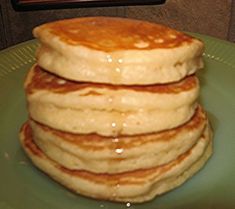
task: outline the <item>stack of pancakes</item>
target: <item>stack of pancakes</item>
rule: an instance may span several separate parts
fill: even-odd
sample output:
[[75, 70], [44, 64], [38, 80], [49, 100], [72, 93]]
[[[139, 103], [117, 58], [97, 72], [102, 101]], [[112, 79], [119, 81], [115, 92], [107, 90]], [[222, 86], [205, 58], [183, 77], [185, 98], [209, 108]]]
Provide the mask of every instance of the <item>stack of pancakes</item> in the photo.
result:
[[128, 19], [105, 17], [89, 17], [65, 20], [44, 24], [34, 29], [34, 35], [41, 42], [37, 52], [37, 62], [28, 73], [25, 83], [25, 89], [28, 103], [29, 119], [23, 126], [20, 133], [21, 144], [35, 165], [54, 179], [66, 187], [78, 193], [95, 198], [117, 201], [143, 202], [180, 185], [198, 171], [205, 163], [212, 153], [212, 135], [206, 114], [198, 103], [199, 89], [199, 82], [195, 74], [197, 70], [203, 67], [202, 55], [204, 46], [201, 41], [182, 33], [161, 25], [142, 21]]

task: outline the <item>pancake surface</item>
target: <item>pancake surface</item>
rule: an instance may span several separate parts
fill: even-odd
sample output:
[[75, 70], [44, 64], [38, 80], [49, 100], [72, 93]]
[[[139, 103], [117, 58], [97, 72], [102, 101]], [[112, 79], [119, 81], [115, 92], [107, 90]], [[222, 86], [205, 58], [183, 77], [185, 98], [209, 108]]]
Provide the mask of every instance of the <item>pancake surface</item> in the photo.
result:
[[128, 136], [104, 137], [94, 134], [85, 135], [79, 134], [72, 134], [55, 130], [31, 120], [30, 123], [32, 130], [34, 141], [46, 155], [63, 166], [70, 169], [86, 170], [96, 173], [117, 173], [139, 169], [145, 169], [165, 164], [173, 160], [191, 148], [195, 144], [205, 131], [207, 124], [207, 118], [200, 106], [191, 120], [185, 124], [177, 128], [151, 134]]
[[96, 198], [117, 201], [143, 202], [151, 199], [157, 195], [170, 190], [180, 185], [194, 174], [203, 166], [210, 156], [212, 151], [211, 142], [211, 131], [209, 127], [194, 146], [185, 153], [169, 163], [162, 166], [159, 166], [148, 169], [144, 169], [121, 173], [119, 174], [96, 174], [91, 172], [80, 170], [71, 170], [64, 167], [47, 157], [33, 141], [30, 127], [28, 125], [24, 125], [21, 130], [20, 138], [23, 147], [28, 155], [36, 166], [60, 183], [66, 187], [80, 194]]
[[179, 82], [168, 84], [163, 84], [143, 86], [132, 86], [99, 84], [80, 82], [73, 82], [43, 71], [39, 66], [34, 66], [30, 71], [25, 82], [25, 89], [27, 94], [28, 106], [29, 111], [32, 118], [37, 121], [53, 128], [74, 133], [96, 133], [107, 136], [122, 134], [133, 135], [159, 131], [176, 127], [188, 121], [192, 116], [197, 106], [197, 99], [199, 92], [199, 84], [198, 79], [194, 76], [190, 76]]
[[143, 84], [166, 83], [180, 80], [187, 75], [193, 74], [197, 69], [201, 68], [203, 64], [201, 56], [203, 51], [203, 43], [196, 39], [187, 35], [164, 26], [143, 21], [122, 18], [102, 17], [89, 17], [87, 18], [78, 18], [48, 23], [35, 28], [33, 32], [35, 37], [41, 42], [41, 46], [38, 51], [37, 56], [37, 61], [40, 66], [49, 71], [69, 79], [79, 81], [88, 81], [101, 83], [124, 84]]

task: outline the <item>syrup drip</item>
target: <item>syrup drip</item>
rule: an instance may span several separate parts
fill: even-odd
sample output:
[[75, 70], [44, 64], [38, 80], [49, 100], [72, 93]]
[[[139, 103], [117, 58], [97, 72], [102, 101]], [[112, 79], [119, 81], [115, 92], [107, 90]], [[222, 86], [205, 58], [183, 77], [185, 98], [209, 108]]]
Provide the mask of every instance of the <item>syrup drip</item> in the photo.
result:
[[124, 117], [125, 113], [118, 113], [114, 114], [112, 119], [109, 124], [109, 126], [111, 129], [112, 135], [115, 136], [119, 136], [122, 132], [124, 128], [126, 128], [127, 125], [124, 121]]
[[120, 186], [121, 185], [117, 182], [113, 184], [112, 187], [112, 197], [114, 198], [118, 195], [118, 191]]
[[110, 80], [111, 78], [114, 82], [119, 83], [121, 82], [122, 74], [122, 70], [123, 72], [122, 67], [123, 59], [119, 57], [115, 57], [114, 54], [112, 57], [110, 54], [106, 56], [107, 63], [110, 69], [111, 69], [110, 74]]
[[126, 202], [126, 207], [129, 208], [131, 207], [131, 203], [129, 201], [127, 204]]
[[116, 151], [115, 152], [118, 154], [122, 154], [124, 150], [123, 148], [118, 148], [114, 150]]
[[112, 143], [113, 149], [115, 153], [115, 154], [119, 155], [118, 158], [124, 151], [124, 146], [122, 142], [120, 141], [118, 137], [114, 137], [112, 140]]
[[[119, 136], [121, 131], [126, 124], [122, 122], [122, 119], [120, 118], [113, 118], [112, 122], [111, 123], [111, 127], [113, 131], [112, 131], [114, 136], [118, 136], [113, 138], [111, 142], [112, 144], [112, 149], [116, 156], [115, 158], [121, 158], [125, 150], [122, 143], [120, 141], [118, 137]], [[123, 68], [123, 64], [124, 60], [120, 57], [112, 55], [107, 55], [106, 59], [110, 69], [111, 69], [110, 74], [110, 78], [116, 83], [120, 83], [122, 79]], [[112, 188], [111, 195], [115, 198], [118, 194], [120, 192], [118, 192], [120, 185], [117, 179], [112, 183], [111, 188]], [[108, 101], [112, 107], [113, 99], [114, 98], [110, 97], [109, 96]], [[110, 161], [110, 165], [113, 163], [112, 158]], [[118, 117], [122, 117], [122, 115], [120, 116], [116, 116]]]
[[[117, 157], [113, 157], [116, 159], [121, 158], [123, 154], [124, 150], [124, 146], [120, 139], [118, 137], [114, 137], [111, 142], [112, 144], [113, 149], [112, 147], [112, 149], [116, 156]], [[112, 192], [111, 194], [114, 199], [119, 194], [120, 194], [119, 190], [120, 188], [120, 184], [118, 179], [115, 179], [111, 186], [111, 192]], [[113, 162], [111, 159], [110, 164], [114, 163]]]

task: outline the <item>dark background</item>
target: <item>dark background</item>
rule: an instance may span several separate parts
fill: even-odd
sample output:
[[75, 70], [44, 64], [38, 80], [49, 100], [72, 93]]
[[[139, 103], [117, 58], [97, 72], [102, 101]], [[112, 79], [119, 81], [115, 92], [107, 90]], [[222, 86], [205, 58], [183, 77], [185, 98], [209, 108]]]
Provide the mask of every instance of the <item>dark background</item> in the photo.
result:
[[47, 10], [25, 11], [15, 11], [13, 8], [10, 0], [0, 0], [0, 49], [2, 49], [26, 40], [32, 39], [32, 29], [37, 25], [47, 22], [59, 19], [84, 16], [94, 16], [98, 15], [107, 16], [114, 16], [127, 17], [147, 20], [164, 24], [179, 30], [195, 32], [210, 35], [219, 38], [235, 42], [235, 0], [166, 0], [166, 3], [162, 5], [150, 5], [128, 6], [97, 7], [83, 8], [51, 9]]

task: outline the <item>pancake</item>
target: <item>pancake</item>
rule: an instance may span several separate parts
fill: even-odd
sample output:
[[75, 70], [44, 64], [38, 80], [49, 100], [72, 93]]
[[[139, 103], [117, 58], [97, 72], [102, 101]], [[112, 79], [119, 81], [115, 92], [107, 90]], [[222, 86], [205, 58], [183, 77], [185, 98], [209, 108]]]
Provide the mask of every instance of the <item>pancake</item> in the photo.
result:
[[167, 164], [149, 169], [141, 169], [129, 172], [126, 172], [118, 174], [97, 174], [82, 170], [71, 170], [66, 168], [47, 157], [33, 141], [31, 130], [29, 125], [24, 125], [21, 130], [20, 138], [22, 146], [35, 165], [55, 180], [66, 187], [77, 193], [94, 198], [116, 201], [131, 202], [142, 202], [150, 200], [156, 196], [172, 189], [182, 184], [199, 170], [203, 166], [210, 156], [212, 152], [211, 142], [211, 133], [209, 128], [205, 133], [192, 148], [185, 153], [181, 155], [176, 159]]
[[95, 133], [107, 136], [122, 134], [133, 135], [154, 132], [173, 128], [187, 122], [193, 115], [197, 104], [197, 100], [199, 92], [199, 82], [195, 75], [189, 76], [179, 82], [168, 84], [163, 84], [143, 86], [131, 85], [132, 86], [99, 84], [80, 82], [75, 82], [61, 78], [45, 71], [35, 64], [28, 74], [25, 83], [25, 87], [28, 103], [28, 107], [31, 117], [35, 120], [41, 123], [56, 129], [73, 133], [80, 133], [84, 134], [91, 133]]
[[85, 135], [77, 134], [72, 134], [55, 130], [31, 120], [30, 125], [32, 129], [33, 137], [34, 141], [45, 154], [55, 161], [67, 168], [74, 170], [85, 170], [97, 173], [117, 173], [139, 169], [145, 169], [165, 164], [173, 160], [191, 148], [195, 144], [205, 131], [207, 128], [207, 119], [205, 114], [201, 108], [199, 107], [191, 120], [186, 124], [174, 129], [151, 134], [130, 136], [104, 137], [94, 134]]
[[30, 70], [25, 81], [25, 90], [30, 101], [34, 101], [38, 100], [58, 106], [60, 106], [71, 108], [87, 109], [85, 108], [105, 110], [130, 111], [141, 109], [140, 108], [148, 110], [155, 109], [171, 109], [194, 103], [197, 99], [199, 95], [199, 83], [198, 78], [194, 75], [189, 76], [178, 82], [167, 84], [150, 85], [146, 86], [134, 85], [129, 86], [119, 85], [96, 84], [84, 82], [74, 82], [70, 80], [66, 80], [53, 74], [47, 72], [35, 64]]
[[48, 23], [36, 27], [33, 31], [34, 36], [39, 40], [40, 46], [36, 54], [37, 62], [42, 68], [68, 79], [78, 81], [86, 81], [98, 83], [124, 84], [128, 85], [139, 84], [147, 84], [166, 83], [178, 81], [188, 75], [195, 73], [198, 69], [203, 67], [202, 55], [204, 48], [203, 43], [199, 40], [183, 33], [161, 25], [144, 21], [123, 18], [107, 17], [84, 17], [64, 20]]

